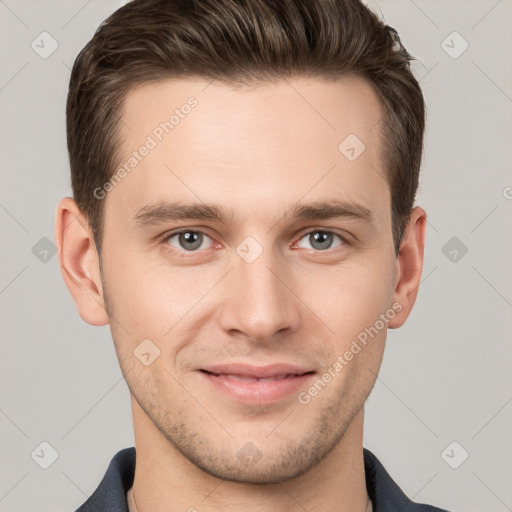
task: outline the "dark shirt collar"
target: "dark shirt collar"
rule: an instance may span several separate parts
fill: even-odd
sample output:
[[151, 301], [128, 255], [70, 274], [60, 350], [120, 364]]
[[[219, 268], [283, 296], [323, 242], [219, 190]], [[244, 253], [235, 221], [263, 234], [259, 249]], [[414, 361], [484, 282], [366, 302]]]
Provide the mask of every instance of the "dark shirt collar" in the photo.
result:
[[[130, 447], [119, 451], [112, 459], [105, 475], [95, 492], [91, 496], [76, 512], [129, 512], [126, 495], [127, 491], [132, 487], [135, 470], [135, 447]], [[363, 447], [365, 473], [367, 490], [373, 505], [373, 512], [447, 512], [446, 510], [423, 504], [418, 504], [411, 501], [394, 481], [374, 454], [367, 449]]]

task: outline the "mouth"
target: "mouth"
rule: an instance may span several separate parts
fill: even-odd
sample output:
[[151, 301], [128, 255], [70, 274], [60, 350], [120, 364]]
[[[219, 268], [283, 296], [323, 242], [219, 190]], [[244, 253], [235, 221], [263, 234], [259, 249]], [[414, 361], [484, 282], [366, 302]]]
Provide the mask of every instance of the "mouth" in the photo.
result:
[[206, 373], [217, 377], [222, 376], [227, 378], [241, 381], [254, 382], [268, 382], [279, 381], [285, 379], [299, 376], [304, 375], [312, 372], [308, 372], [297, 374], [293, 373], [283, 374], [279, 374], [266, 377], [258, 377], [249, 375], [227, 374], [219, 374], [207, 371], [208, 370], [200, 370]]
[[228, 364], [226, 365], [218, 365], [201, 368], [199, 372], [216, 393], [220, 392], [232, 400], [242, 403], [271, 404], [285, 399], [305, 385], [317, 372], [307, 367], [287, 364], [274, 364], [260, 367], [251, 365], [239, 364]]

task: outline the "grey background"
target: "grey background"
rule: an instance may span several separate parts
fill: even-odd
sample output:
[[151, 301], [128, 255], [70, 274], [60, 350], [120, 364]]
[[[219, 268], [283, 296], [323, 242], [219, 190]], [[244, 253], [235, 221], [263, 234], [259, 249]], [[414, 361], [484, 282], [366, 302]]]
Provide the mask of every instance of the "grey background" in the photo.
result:
[[[416, 305], [405, 327], [390, 331], [381, 372], [366, 407], [364, 444], [377, 455], [403, 490], [416, 501], [430, 503], [457, 512], [504, 512], [512, 509], [512, 319], [512, 226], [511, 119], [512, 105], [511, 40], [512, 0], [448, 1], [434, 0], [383, 0], [372, 3], [399, 32], [405, 45], [419, 60], [413, 66], [426, 95], [428, 114], [425, 157], [417, 202], [429, 213], [424, 271]], [[0, 0], [0, 151], [1, 173], [0, 204], [2, 263], [0, 270], [1, 339], [0, 351], [0, 512], [72, 511], [95, 490], [115, 452], [134, 443], [129, 394], [118, 365], [108, 327], [92, 327], [83, 322], [62, 279], [52, 247], [55, 206], [62, 196], [71, 195], [65, 135], [65, 102], [71, 66], [77, 54], [103, 19], [124, 3], [120, 0], [58, 1]], [[46, 30], [59, 44], [55, 52], [44, 59], [30, 46]], [[43, 440], [51, 445], [59, 457], [45, 470], [36, 455]], [[456, 59], [464, 43], [459, 36], [446, 37], [456, 30], [470, 46]], [[470, 455], [456, 470], [449, 466], [461, 463], [462, 449]], [[49, 50], [51, 41], [45, 38], [44, 49]], [[47, 462], [51, 450], [43, 447]], [[468, 251], [461, 257], [462, 243]]]

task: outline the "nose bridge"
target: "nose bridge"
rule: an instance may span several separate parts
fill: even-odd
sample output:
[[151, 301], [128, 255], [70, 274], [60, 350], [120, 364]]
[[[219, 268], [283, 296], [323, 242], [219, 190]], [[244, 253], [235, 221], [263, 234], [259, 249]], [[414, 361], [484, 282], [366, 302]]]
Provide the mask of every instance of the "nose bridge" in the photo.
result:
[[292, 330], [296, 328], [299, 318], [299, 314], [294, 296], [282, 281], [286, 282], [285, 263], [274, 250], [270, 242], [266, 246], [252, 237], [247, 237], [236, 248], [233, 258], [233, 270], [230, 274], [230, 289], [223, 307], [221, 318], [222, 327], [226, 330], [234, 330], [239, 331], [254, 340], [268, 340], [278, 332], [287, 328]]

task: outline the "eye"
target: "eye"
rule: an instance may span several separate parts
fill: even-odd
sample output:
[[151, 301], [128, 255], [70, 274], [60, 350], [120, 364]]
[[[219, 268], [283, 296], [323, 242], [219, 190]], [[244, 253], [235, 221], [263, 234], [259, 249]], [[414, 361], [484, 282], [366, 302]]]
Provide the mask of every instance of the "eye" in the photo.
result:
[[[164, 242], [180, 250], [184, 250], [188, 252], [196, 252], [197, 249], [206, 249], [210, 247], [205, 247], [205, 239], [209, 238], [203, 231], [188, 229], [186, 229], [181, 231], [172, 233], [165, 238]], [[173, 239], [175, 239], [173, 244]]]
[[[184, 229], [169, 234], [162, 240], [166, 246], [170, 246], [179, 252], [192, 253], [207, 249], [212, 247], [212, 240], [207, 234], [200, 230], [194, 229]], [[296, 245], [300, 245], [300, 241], [305, 240], [309, 243], [309, 247], [301, 247], [307, 249], [312, 249], [316, 251], [324, 251], [344, 245], [348, 243], [344, 237], [330, 230], [318, 229], [305, 234]], [[333, 246], [333, 241], [338, 237], [339, 243]], [[210, 245], [207, 244], [210, 239]]]
[[306, 247], [306, 249], [314, 249], [319, 251], [323, 251], [332, 248], [333, 238], [336, 237], [342, 242], [334, 247], [338, 247], [347, 243], [344, 237], [338, 234], [331, 231], [325, 230], [318, 230], [318, 229], [308, 233], [300, 239], [306, 239], [310, 245], [310, 247]]

